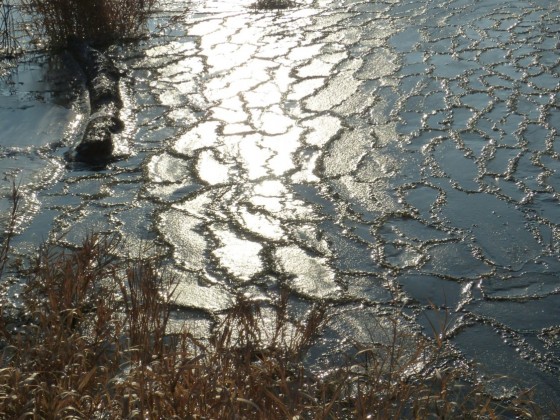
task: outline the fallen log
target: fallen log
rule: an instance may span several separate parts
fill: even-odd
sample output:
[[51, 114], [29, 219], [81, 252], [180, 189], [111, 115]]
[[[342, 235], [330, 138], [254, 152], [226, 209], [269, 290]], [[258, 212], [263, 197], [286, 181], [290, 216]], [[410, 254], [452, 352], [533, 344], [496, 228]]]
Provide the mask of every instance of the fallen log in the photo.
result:
[[84, 74], [89, 95], [90, 107], [90, 115], [80, 142], [69, 156], [70, 160], [81, 162], [97, 166], [104, 166], [113, 159], [114, 143], [113, 137], [124, 129], [124, 123], [119, 117], [119, 112], [123, 105], [119, 88], [119, 83], [122, 73], [106, 55], [81, 40], [76, 39], [69, 41], [68, 50], [73, 58], [79, 65]]

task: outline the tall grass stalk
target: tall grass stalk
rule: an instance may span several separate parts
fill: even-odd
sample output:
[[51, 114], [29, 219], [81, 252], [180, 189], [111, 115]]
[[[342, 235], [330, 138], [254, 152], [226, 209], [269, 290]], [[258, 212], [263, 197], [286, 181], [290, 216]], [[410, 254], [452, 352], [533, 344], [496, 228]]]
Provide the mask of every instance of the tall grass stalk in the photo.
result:
[[12, 186], [10, 200], [12, 204], [9, 212], [2, 221], [5, 224], [0, 246], [0, 279], [2, 279], [4, 271], [8, 262], [11, 242], [16, 232], [16, 228], [18, 216], [18, 210], [20, 206], [21, 197], [19, 188], [16, 184], [14, 179]]

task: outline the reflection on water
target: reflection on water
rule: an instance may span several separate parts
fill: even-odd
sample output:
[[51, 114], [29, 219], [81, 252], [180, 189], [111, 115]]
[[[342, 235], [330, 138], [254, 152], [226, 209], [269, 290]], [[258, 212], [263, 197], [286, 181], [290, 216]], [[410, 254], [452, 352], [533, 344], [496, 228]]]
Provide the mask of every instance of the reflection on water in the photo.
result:
[[[169, 248], [174, 270], [181, 279], [180, 305], [209, 312], [229, 307], [234, 292], [243, 292], [260, 299], [273, 299], [280, 285], [308, 300], [327, 299], [337, 303], [339, 330], [357, 334], [370, 328], [370, 315], [395, 314], [404, 306], [410, 319], [402, 324], [426, 327], [432, 303], [453, 313], [452, 345], [477, 364], [479, 375], [512, 374], [506, 366], [519, 365], [524, 383], [538, 383], [541, 394], [558, 399], [559, 353], [557, 299], [560, 264], [559, 173], [560, 88], [557, 3], [550, 1], [472, 3], [460, 0], [385, 2], [350, 1], [318, 1], [280, 12], [254, 12], [247, 2], [197, 2], [184, 15], [182, 2], [168, 2], [150, 24], [160, 30], [148, 40], [112, 51], [127, 70], [123, 88], [129, 114], [125, 116], [130, 140], [126, 156], [102, 171], [63, 167], [62, 154], [75, 140], [84, 112], [80, 101], [60, 103], [52, 85], [38, 81], [36, 63], [20, 70], [25, 79], [10, 92], [3, 86], [0, 124], [9, 137], [2, 141], [0, 167], [7, 176], [17, 167], [24, 184], [36, 193], [35, 207], [27, 206], [37, 220], [51, 216], [50, 238], [73, 244], [90, 228], [119, 233], [133, 244], [156, 240]], [[492, 391], [506, 394], [512, 383], [501, 381]], [[20, 244], [38, 240], [23, 234]], [[28, 220], [28, 232], [38, 229]]]

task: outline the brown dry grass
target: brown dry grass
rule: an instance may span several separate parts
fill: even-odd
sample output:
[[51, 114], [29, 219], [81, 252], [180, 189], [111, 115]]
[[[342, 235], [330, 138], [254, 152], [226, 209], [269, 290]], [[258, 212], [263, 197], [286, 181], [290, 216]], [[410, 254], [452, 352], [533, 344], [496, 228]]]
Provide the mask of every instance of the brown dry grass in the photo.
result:
[[34, 28], [38, 37], [47, 40], [50, 47], [63, 49], [72, 38], [78, 38], [98, 47], [104, 46], [118, 40], [137, 37], [157, 0], [22, 0], [23, 9], [33, 17]]
[[330, 319], [327, 305], [317, 304], [303, 319], [295, 320], [289, 314], [288, 293], [282, 293], [265, 316], [264, 307], [241, 296], [230, 310], [226, 311], [210, 336], [204, 340], [193, 337], [186, 326], [182, 331], [169, 333], [168, 326], [175, 282], [173, 278], [165, 275], [156, 259], [142, 258], [127, 262], [115, 259], [117, 242], [92, 234], [79, 249], [68, 251], [44, 246], [26, 274], [26, 288], [22, 295], [23, 311], [14, 311], [4, 302], [0, 319], [0, 412], [3, 418], [58, 418], [163, 419], [178, 418], [249, 419], [438, 418], [542, 418], [539, 408], [527, 398], [506, 402], [494, 402], [477, 387], [464, 382], [462, 370], [441, 363], [446, 356], [443, 343], [401, 331], [396, 321], [384, 330], [388, 344], [355, 343], [356, 352], [343, 366], [333, 366], [328, 374], [314, 375], [305, 362], [306, 355]]

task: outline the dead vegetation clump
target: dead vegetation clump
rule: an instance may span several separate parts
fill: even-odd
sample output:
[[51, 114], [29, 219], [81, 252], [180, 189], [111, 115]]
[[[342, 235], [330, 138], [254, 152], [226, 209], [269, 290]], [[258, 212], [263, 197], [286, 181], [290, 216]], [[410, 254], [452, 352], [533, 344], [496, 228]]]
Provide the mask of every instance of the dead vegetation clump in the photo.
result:
[[252, 5], [253, 8], [257, 10], [282, 10], [295, 7], [296, 6], [296, 2], [292, 0], [256, 0]]
[[115, 258], [118, 242], [98, 235], [90, 235], [79, 249], [70, 251], [44, 246], [25, 276], [26, 286], [22, 297], [22, 310], [15, 311], [4, 301], [0, 321], [0, 411], [5, 418], [145, 418], [149, 419], [186, 418], [323, 419], [386, 418], [499, 418], [504, 417], [539, 418], [542, 414], [528, 398], [505, 402], [493, 401], [476, 386], [462, 381], [462, 369], [443, 364], [444, 350], [440, 342], [402, 332], [395, 321], [385, 332], [390, 338], [386, 344], [356, 343], [356, 352], [341, 366], [333, 366], [325, 372], [314, 374], [306, 363], [306, 357], [329, 321], [328, 306], [319, 303], [301, 319], [293, 319], [289, 312], [288, 293], [282, 293], [275, 304], [265, 307], [240, 296], [234, 306], [223, 314], [209, 337], [202, 339], [190, 335], [187, 324], [181, 331], [170, 331], [169, 324], [175, 281], [163, 272], [157, 259], [145, 258], [127, 262]]
[[103, 47], [117, 40], [136, 38], [140, 33], [155, 5], [156, 0], [20, 0], [24, 10], [31, 16], [36, 38], [48, 41], [48, 45], [53, 48], [65, 48], [70, 40], [77, 39], [84, 41], [92, 46]]

